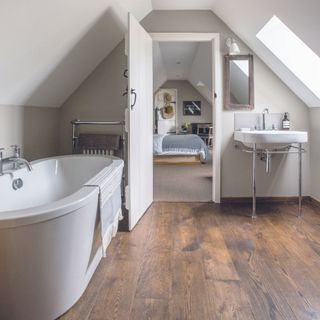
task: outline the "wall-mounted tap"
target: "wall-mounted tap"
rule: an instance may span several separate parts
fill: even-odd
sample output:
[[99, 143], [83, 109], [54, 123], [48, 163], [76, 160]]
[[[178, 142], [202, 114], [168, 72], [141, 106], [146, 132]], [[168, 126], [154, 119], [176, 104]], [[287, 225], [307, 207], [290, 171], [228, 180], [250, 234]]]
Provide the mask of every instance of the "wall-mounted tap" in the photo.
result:
[[269, 114], [269, 110], [270, 109], [266, 108], [264, 110], [263, 108], [262, 115], [262, 130], [266, 130], [266, 126], [265, 117], [266, 114]]

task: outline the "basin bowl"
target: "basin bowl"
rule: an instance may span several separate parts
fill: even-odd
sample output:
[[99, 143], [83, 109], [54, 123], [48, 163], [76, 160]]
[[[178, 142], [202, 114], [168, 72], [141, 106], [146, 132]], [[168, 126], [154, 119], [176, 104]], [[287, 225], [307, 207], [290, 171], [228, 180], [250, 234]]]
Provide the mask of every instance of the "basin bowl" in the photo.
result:
[[294, 143], [304, 143], [308, 142], [308, 132], [304, 131], [277, 130], [276, 130], [246, 130], [242, 131], [234, 131], [234, 140], [242, 143], [249, 148], [253, 148], [254, 143], [257, 149], [266, 149], [270, 150], [283, 148]]

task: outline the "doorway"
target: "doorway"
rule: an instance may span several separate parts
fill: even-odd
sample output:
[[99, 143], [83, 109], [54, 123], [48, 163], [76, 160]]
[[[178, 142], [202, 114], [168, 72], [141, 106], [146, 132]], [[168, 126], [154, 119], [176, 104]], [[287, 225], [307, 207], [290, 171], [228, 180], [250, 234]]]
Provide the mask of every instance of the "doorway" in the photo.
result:
[[128, 106], [126, 112], [126, 130], [128, 134], [127, 143], [127, 153], [128, 163], [126, 175], [127, 184], [125, 188], [125, 207], [128, 212], [128, 229], [132, 230], [151, 204], [153, 200], [153, 143], [152, 139], [153, 125], [153, 116], [152, 59], [152, 45], [153, 41], [165, 42], [201, 42], [206, 41], [211, 42], [212, 48], [212, 88], [214, 111], [214, 118], [212, 122], [215, 131], [213, 139], [213, 166], [212, 201], [220, 203], [220, 152], [221, 128], [222, 96], [221, 58], [220, 49], [220, 39], [219, 34], [205, 33], [147, 33], [135, 18], [129, 13], [128, 23], [129, 29], [126, 45], [126, 53], [128, 57]]
[[[222, 107], [221, 91], [222, 87], [220, 60], [220, 49], [219, 34], [196, 34], [150, 33], [153, 40], [154, 90], [154, 131], [157, 140], [161, 140], [164, 133], [168, 140], [173, 140], [173, 147], [180, 147], [179, 140], [187, 140], [186, 134], [199, 135], [208, 148], [208, 157], [202, 157], [189, 155], [180, 157], [176, 154], [170, 157], [170, 150], [168, 158], [154, 157], [154, 201], [209, 201], [220, 202], [220, 142], [221, 134], [220, 119]], [[165, 76], [161, 64], [161, 58], [163, 59], [162, 64], [166, 65], [167, 71]], [[168, 95], [172, 102], [165, 101]], [[166, 145], [172, 143], [167, 141]], [[185, 95], [186, 91], [189, 96]]]

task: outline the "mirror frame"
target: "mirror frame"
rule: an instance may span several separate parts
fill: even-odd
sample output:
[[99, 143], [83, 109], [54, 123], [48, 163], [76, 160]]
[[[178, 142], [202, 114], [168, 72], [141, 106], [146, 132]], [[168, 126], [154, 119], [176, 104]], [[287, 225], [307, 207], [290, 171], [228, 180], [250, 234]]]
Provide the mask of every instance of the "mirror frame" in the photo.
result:
[[[226, 110], [250, 110], [254, 109], [254, 73], [253, 54], [240, 55], [225, 55], [225, 70], [224, 93], [224, 105]], [[249, 69], [249, 104], [235, 104], [231, 103], [230, 98], [230, 62], [234, 60], [247, 60]]]

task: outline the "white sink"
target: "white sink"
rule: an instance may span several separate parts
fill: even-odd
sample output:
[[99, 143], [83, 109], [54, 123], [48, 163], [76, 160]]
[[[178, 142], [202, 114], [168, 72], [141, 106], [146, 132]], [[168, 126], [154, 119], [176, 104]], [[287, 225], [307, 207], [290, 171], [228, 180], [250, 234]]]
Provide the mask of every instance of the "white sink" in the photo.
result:
[[268, 130], [246, 130], [242, 131], [234, 131], [234, 140], [241, 142], [245, 145], [251, 148], [253, 147], [254, 143], [258, 149], [271, 149], [284, 147], [293, 143], [304, 143], [308, 142], [308, 132], [304, 131]]

